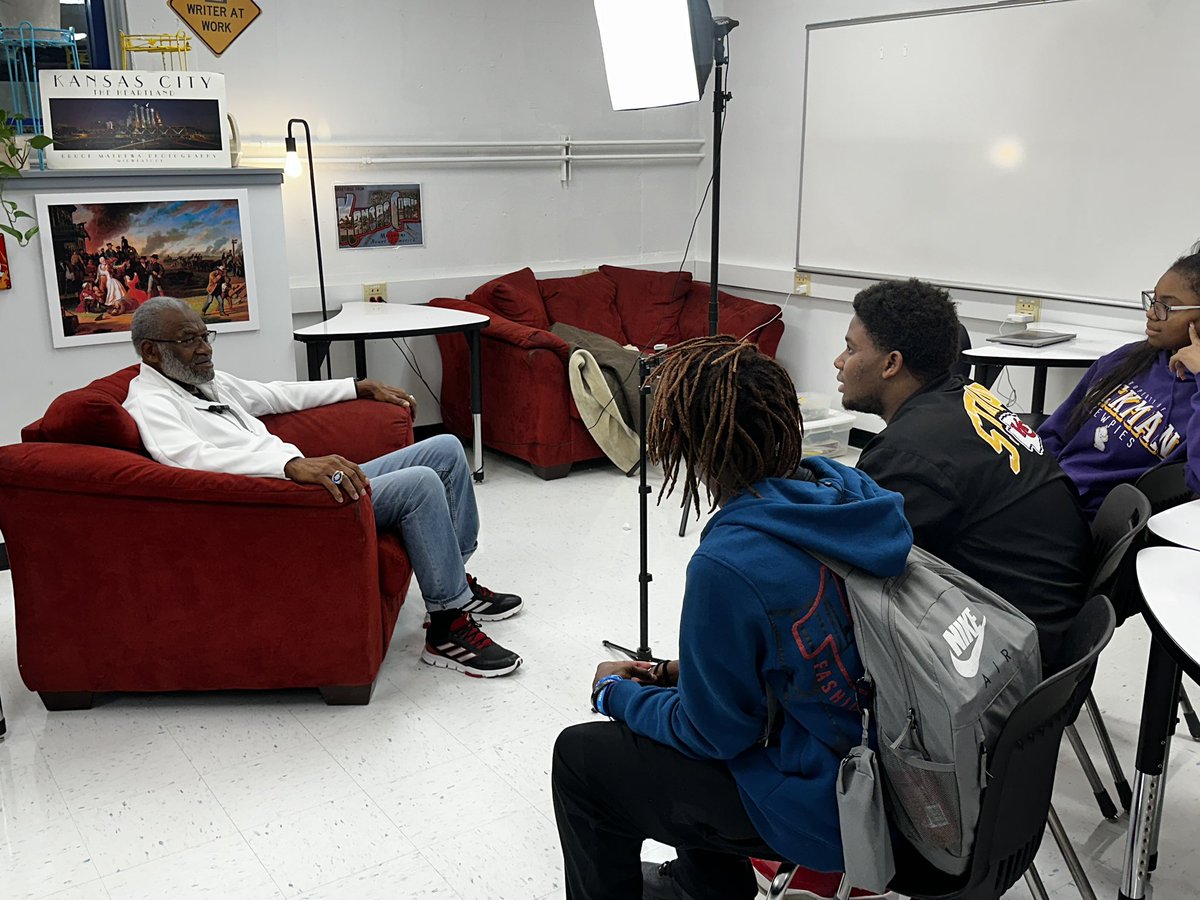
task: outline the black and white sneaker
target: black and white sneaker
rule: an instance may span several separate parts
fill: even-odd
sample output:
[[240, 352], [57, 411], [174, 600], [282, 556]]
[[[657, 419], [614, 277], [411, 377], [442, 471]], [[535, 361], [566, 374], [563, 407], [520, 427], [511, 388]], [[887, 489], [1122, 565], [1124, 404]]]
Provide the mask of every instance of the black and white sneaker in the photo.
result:
[[516, 594], [495, 592], [481, 585], [476, 578], [468, 573], [466, 577], [473, 598], [462, 609], [478, 621], [489, 622], [502, 620], [517, 614], [523, 607], [522, 598]]
[[512, 674], [522, 663], [521, 657], [497, 644], [481, 631], [470, 615], [463, 614], [455, 620], [445, 638], [436, 642], [428, 638], [421, 654], [421, 661], [427, 664], [452, 669], [474, 677], [497, 677]]

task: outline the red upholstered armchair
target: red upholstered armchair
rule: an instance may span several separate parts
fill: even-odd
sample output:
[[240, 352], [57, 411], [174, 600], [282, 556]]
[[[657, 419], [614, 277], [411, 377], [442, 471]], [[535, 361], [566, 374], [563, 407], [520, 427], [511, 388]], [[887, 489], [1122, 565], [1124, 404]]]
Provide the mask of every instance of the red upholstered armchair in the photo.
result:
[[[568, 345], [548, 330], [553, 323], [564, 322], [645, 349], [708, 333], [709, 284], [694, 281], [690, 272], [656, 272], [607, 266], [583, 276], [538, 280], [529, 268], [500, 277], [480, 287], [464, 300], [434, 299], [431, 305], [485, 314], [492, 320], [481, 334], [484, 445], [530, 462], [535, 473], [546, 480], [565, 476], [573, 463], [604, 456], [589, 434], [572, 399], [567, 371]], [[450, 334], [437, 336], [443, 363], [441, 410], [446, 429], [463, 438], [472, 434], [469, 394], [469, 355], [463, 335]], [[719, 332], [755, 340], [764, 352], [774, 357], [784, 328], [779, 307], [720, 292]]]
[[[0, 447], [0, 526], [9, 552], [14, 591], [18, 663], [25, 685], [39, 693], [47, 709], [88, 708], [94, 692], [319, 687], [328, 704], [367, 703], [411, 578], [411, 566], [397, 536], [376, 534], [370, 502], [336, 504], [322, 488], [283, 480], [216, 474], [164, 466], [146, 456], [132, 419], [120, 405], [138, 368], [130, 367], [56, 399], [42, 419], [24, 429], [21, 444]], [[311, 456], [337, 452], [357, 461], [369, 459], [413, 442], [408, 411], [388, 404], [355, 401], [265, 418], [267, 427]]]

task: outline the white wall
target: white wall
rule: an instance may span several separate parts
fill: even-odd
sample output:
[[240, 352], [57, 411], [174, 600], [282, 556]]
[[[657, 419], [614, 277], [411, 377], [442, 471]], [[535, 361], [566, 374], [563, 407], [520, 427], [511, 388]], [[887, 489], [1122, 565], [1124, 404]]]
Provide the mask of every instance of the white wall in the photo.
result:
[[[314, 128], [317, 154], [323, 142], [500, 140], [705, 138], [711, 117], [710, 93], [697, 105], [619, 114], [609, 109], [592, 0], [407, 0], [359, 0], [336, 7], [314, 0], [262, 1], [263, 13], [219, 59], [194, 39], [191, 68], [221, 71], [227, 75], [228, 109], [237, 117], [250, 152], [281, 155], [286, 120], [306, 116]], [[419, 302], [435, 296], [461, 296], [488, 277], [528, 264], [541, 275], [569, 273], [605, 260], [665, 266], [678, 259], [709, 172], [707, 161], [576, 166], [572, 182], [563, 186], [553, 165], [316, 165], [330, 304], [361, 298], [362, 281], [387, 281], [393, 302]], [[729, 106], [724, 145], [721, 281], [736, 292], [781, 303], [791, 283], [796, 237], [806, 23], [954, 6], [958, 0], [804, 0], [713, 0], [713, 8], [742, 21], [730, 37]], [[420, 181], [424, 185], [427, 246], [394, 250], [336, 251], [331, 186], [335, 181]], [[849, 317], [843, 285], [818, 283], [813, 296], [790, 299], [780, 356], [801, 388], [834, 390], [832, 365]], [[297, 326], [310, 323], [318, 303], [308, 178], [288, 182], [282, 191], [285, 267]], [[28, 353], [24, 340], [48, 340], [39, 262], [9, 243], [18, 296], [0, 297], [0, 319], [9, 362], [20, 372], [41, 366], [42, 355]], [[38, 373], [55, 392], [76, 386], [125, 360], [119, 349], [102, 347], [56, 354], [51, 371]], [[390, 344], [379, 342], [369, 348], [371, 373], [411, 388], [422, 399], [420, 423], [438, 421], [438, 410]], [[964, 316], [977, 339], [992, 331], [1013, 303], [1009, 297], [962, 294]], [[161, 0], [126, 0], [129, 31], [178, 31], [183, 25]], [[50, 397], [5, 387], [4, 437], [42, 411]], [[1136, 328], [1137, 316], [1047, 304], [1044, 314], [1064, 320]], [[441, 361], [431, 338], [412, 341], [426, 377], [437, 390]], [[708, 215], [704, 215], [693, 248], [699, 273], [707, 273]], [[1066, 393], [1074, 375], [1051, 372], [1049, 403]], [[335, 355], [335, 374], [352, 374], [349, 352]], [[1019, 372], [1012, 378], [1025, 399], [1029, 376]], [[303, 373], [299, 350], [278, 339]], [[235, 369], [226, 341], [219, 361]]]
[[[806, 24], [844, 19], [955, 7], [963, 3], [913, 0], [805, 0], [724, 0], [724, 13], [742, 22], [731, 34], [729, 78], [733, 99], [729, 104], [723, 148], [723, 185], [721, 251], [721, 281], [762, 290], [741, 292], [780, 303], [791, 285], [796, 251]], [[837, 393], [832, 360], [839, 353], [851, 311], [846, 300], [854, 294], [846, 279], [817, 279], [813, 297], [792, 297], [785, 313], [786, 327], [779, 354], [799, 387]], [[1043, 308], [1043, 319], [1131, 331], [1130, 340], [1139, 338], [1141, 312], [1047, 302]], [[956, 291], [961, 313], [975, 343], [996, 332], [996, 325], [1013, 308], [1013, 297]], [[1079, 371], [1050, 371], [1046, 408], [1053, 408], [1077, 381]], [[1028, 370], [1009, 370], [1018, 395], [1017, 407], [1027, 409], [1031, 379]], [[1166, 248], [1162, 268], [1170, 264], [1173, 248]], [[1150, 284], [1160, 273], [1146, 273]], [[878, 419], [861, 425], [878, 428]]]
[[[0, 294], [0, 359], [4, 359], [4, 375], [0, 388], [0, 445], [18, 441], [21, 428], [40, 417], [56, 396], [138, 361], [129, 340], [56, 349], [52, 344], [46, 282], [39, 234], [29, 246], [20, 249], [11, 237], [7, 242], [13, 288]], [[266, 380], [294, 377], [291, 331], [293, 327], [289, 299], [285, 286], [287, 275], [285, 250], [279, 224], [283, 218], [278, 184], [248, 184], [225, 171], [185, 178], [152, 176], [133, 186], [133, 179], [122, 176], [107, 177], [102, 185], [77, 169], [41, 178], [27, 177], [4, 195], [32, 213], [35, 209], [31, 184], [50, 182], [48, 192], [74, 194], [87, 191], [168, 190], [154, 185], [169, 183], [180, 189], [234, 188], [247, 190], [249, 228], [253, 243], [260, 325], [258, 330], [222, 334], [217, 347], [222, 366], [251, 378]], [[269, 181], [265, 173], [250, 173], [259, 176], [256, 181]]]
[[[331, 155], [330, 142], [362, 144], [342, 156], [395, 156], [399, 150], [377, 146], [382, 141], [497, 141], [692, 138], [703, 138], [700, 105], [648, 111], [612, 112], [609, 102], [592, 0], [358, 0], [335, 7], [315, 0], [260, 3], [264, 11], [219, 59], [195, 39], [189, 68], [225, 72], [228, 110], [237, 118], [249, 154], [281, 156], [287, 119], [302, 116], [314, 127], [314, 155]], [[491, 277], [528, 265], [539, 274], [573, 274], [604, 261], [669, 263], [681, 254], [693, 214], [703, 160], [576, 165], [570, 184], [562, 185], [557, 166], [534, 164], [316, 164], [327, 291], [331, 305], [362, 298], [362, 282], [387, 281], [391, 302], [421, 302], [436, 296], [461, 296]], [[425, 247], [337, 251], [332, 188], [333, 183], [383, 183], [414, 180], [423, 184]], [[284, 189], [288, 266], [295, 310], [305, 313], [318, 309], [311, 202], [306, 170], [303, 178], [289, 179]], [[439, 420], [437, 409], [389, 343], [378, 342], [369, 349], [370, 374], [405, 384], [421, 401], [419, 423]], [[183, 25], [161, 0], [126, 0], [131, 32], [174, 32]], [[413, 339], [425, 375], [436, 389], [440, 382], [440, 359], [433, 338]], [[349, 355], [337, 359], [336, 369], [352, 374]]]

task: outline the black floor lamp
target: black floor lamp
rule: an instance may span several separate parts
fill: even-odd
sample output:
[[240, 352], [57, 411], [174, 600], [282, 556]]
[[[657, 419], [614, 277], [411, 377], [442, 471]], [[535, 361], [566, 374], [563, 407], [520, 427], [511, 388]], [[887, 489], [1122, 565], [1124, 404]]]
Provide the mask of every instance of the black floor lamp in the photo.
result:
[[[640, 0], [594, 0], [613, 110], [643, 109], [698, 101], [715, 67], [710, 272], [709, 334], [717, 335], [719, 318], [718, 286], [721, 154], [724, 112], [731, 95], [725, 89], [724, 73], [728, 60], [727, 34], [740, 23], [727, 17], [713, 18], [707, 0], [660, 0], [652, 5]], [[635, 650], [606, 640], [603, 645], [638, 660], [654, 660], [648, 637], [648, 586], [653, 577], [648, 570], [647, 506], [650, 489], [646, 482], [646, 407], [651, 390], [650, 379], [658, 358], [643, 356], [640, 362], [640, 456], [639, 509], [641, 570], [639, 574], [640, 598], [640, 643]], [[684, 531], [689, 505], [686, 495], [680, 533]]]
[[[298, 124], [303, 126], [306, 142], [316, 253], [322, 320], [328, 320], [328, 313], [325, 288], [315, 175], [312, 152], [311, 134], [308, 122], [299, 118], [293, 118], [288, 120], [285, 141], [286, 154], [284, 172], [286, 176], [293, 177], [300, 174], [300, 163], [297, 151], [297, 142], [293, 134], [293, 125]], [[331, 378], [331, 361], [326, 350], [326, 377]]]

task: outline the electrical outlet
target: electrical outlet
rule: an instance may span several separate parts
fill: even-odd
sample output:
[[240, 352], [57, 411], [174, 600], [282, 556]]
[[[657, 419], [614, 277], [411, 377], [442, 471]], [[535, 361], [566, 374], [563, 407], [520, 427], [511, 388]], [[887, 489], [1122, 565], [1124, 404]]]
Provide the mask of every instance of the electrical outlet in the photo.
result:
[[1040, 320], [1041, 302], [1040, 298], [1018, 297], [1015, 306], [1015, 313], [1022, 315], [1027, 315], [1032, 317], [1032, 321], [1036, 322]]
[[387, 283], [363, 283], [363, 300], [366, 302], [387, 302]]
[[793, 293], [807, 296], [811, 296], [812, 278], [810, 274], [797, 271], [794, 274]]

